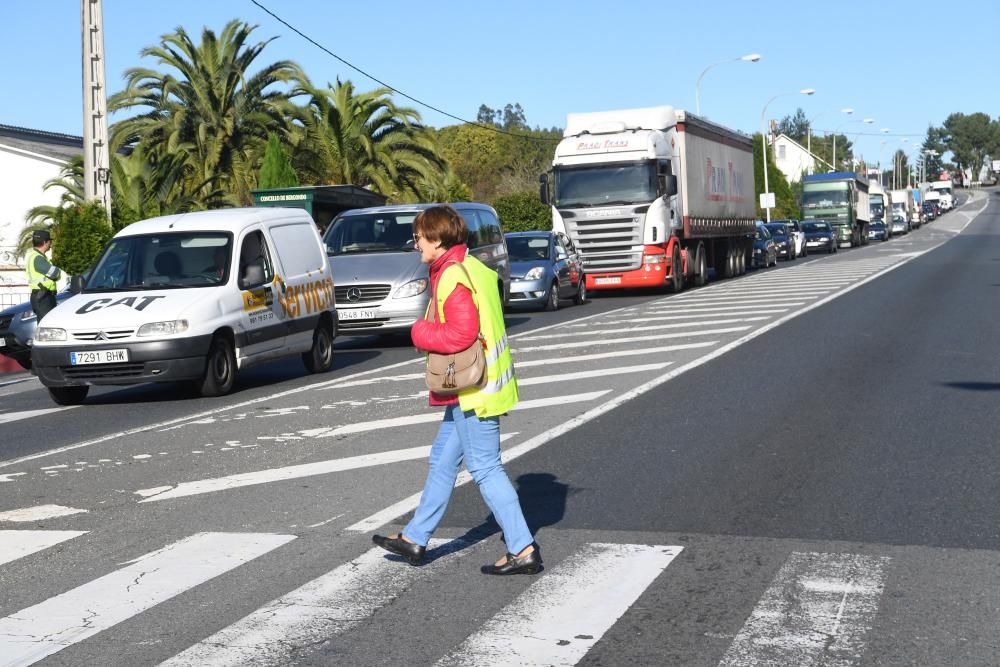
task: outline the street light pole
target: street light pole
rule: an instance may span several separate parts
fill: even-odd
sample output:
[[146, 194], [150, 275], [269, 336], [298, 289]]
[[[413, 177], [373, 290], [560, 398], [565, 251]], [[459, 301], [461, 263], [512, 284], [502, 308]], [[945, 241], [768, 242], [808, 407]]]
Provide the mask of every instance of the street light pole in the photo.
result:
[[762, 110], [761, 117], [762, 152], [764, 180], [764, 191], [766, 218], [767, 222], [770, 222], [770, 211], [768, 170], [767, 149], [767, 144], [765, 124], [765, 117], [767, 108], [772, 102], [780, 97], [788, 96], [798, 94], [802, 94], [810, 96], [814, 94], [815, 90], [811, 88], [807, 88], [801, 90], [796, 93], [785, 93], [776, 95], [769, 99]]
[[719, 65], [731, 62], [741, 61], [750, 62], [757, 62], [763, 57], [759, 54], [753, 53], [739, 57], [725, 60], [714, 63], [705, 68], [698, 77], [695, 88], [696, 98], [696, 114], [700, 115], [700, 84], [702, 79], [709, 70]]

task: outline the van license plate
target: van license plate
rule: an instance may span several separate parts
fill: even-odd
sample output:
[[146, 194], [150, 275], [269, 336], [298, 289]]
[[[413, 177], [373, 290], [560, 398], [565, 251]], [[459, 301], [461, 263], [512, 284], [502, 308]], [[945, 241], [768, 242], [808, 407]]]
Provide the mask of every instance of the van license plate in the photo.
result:
[[127, 362], [129, 358], [128, 349], [113, 349], [109, 350], [70, 352], [70, 359], [71, 365], [78, 365], [99, 364]]
[[0, 347], [5, 347], [6, 345], [6, 339], [2, 337], [0, 337]]
[[621, 276], [612, 276], [610, 277], [595, 277], [595, 285], [616, 285], [621, 284]]
[[376, 315], [376, 311], [374, 310], [344, 309], [346, 310], [339, 310], [338, 313], [339, 319], [344, 320], [360, 320], [375, 319]]

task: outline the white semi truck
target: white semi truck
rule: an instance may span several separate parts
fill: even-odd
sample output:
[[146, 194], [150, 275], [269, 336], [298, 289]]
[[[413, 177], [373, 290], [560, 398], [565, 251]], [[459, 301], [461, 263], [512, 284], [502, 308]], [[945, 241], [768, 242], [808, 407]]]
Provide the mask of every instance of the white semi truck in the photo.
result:
[[750, 137], [669, 106], [613, 111], [569, 114], [561, 142], [557, 146], [551, 171], [541, 176], [541, 199], [552, 206], [553, 229], [568, 234], [583, 258], [587, 289], [668, 286], [679, 292], [687, 280], [699, 286], [707, 281], [710, 267], [722, 278], [742, 274], [750, 262], [756, 217], [752, 142]]

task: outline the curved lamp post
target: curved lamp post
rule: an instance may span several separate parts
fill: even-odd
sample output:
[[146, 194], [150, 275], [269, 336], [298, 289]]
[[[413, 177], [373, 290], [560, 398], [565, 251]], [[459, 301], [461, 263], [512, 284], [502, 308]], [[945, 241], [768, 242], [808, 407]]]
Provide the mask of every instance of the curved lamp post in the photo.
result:
[[[769, 99], [762, 110], [761, 117], [762, 150], [764, 181], [764, 194], [766, 199], [769, 192], [769, 188], [767, 158], [767, 144], [765, 126], [765, 116], [767, 108], [772, 102], [780, 97], [789, 96], [799, 94], [810, 96], [814, 94], [815, 90], [811, 88], [807, 88], [796, 92], [778, 94]], [[766, 220], [770, 223], [770, 206], [764, 206], [766, 213]]]
[[763, 57], [759, 54], [753, 53], [739, 57], [725, 60], [714, 63], [704, 69], [699, 76], [696, 82], [696, 114], [700, 115], [700, 84], [702, 79], [709, 70], [719, 65], [731, 62], [743, 61], [748, 62], [757, 62]]

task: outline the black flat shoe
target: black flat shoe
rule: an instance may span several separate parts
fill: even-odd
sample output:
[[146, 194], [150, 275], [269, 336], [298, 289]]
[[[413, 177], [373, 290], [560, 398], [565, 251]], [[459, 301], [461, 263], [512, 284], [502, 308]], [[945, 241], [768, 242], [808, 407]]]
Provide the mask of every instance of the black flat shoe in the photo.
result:
[[542, 571], [542, 562], [537, 548], [520, 558], [510, 553], [506, 553], [506, 560], [503, 564], [498, 566], [494, 564], [485, 565], [481, 567], [481, 573], [491, 575], [510, 575], [521, 574], [532, 575]]
[[403, 557], [411, 564], [418, 565], [425, 555], [425, 547], [404, 540], [401, 536], [393, 537], [382, 536], [377, 534], [372, 536], [373, 543], [386, 550]]

